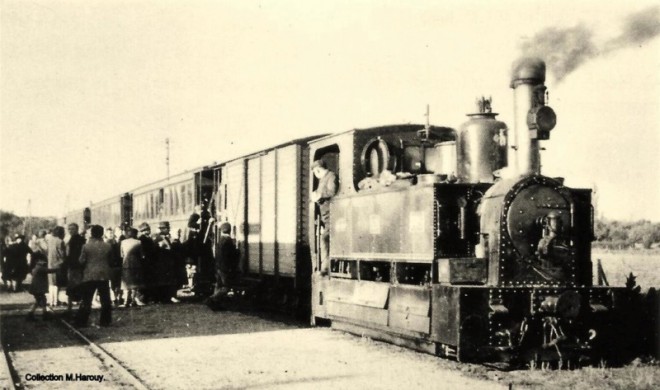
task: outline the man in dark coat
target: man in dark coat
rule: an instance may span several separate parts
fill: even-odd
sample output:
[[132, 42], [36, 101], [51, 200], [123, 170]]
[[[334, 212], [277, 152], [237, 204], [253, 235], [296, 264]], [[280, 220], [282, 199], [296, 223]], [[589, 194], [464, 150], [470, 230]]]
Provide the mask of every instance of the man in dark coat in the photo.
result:
[[215, 262], [215, 270], [216, 282], [213, 295], [209, 299], [209, 303], [218, 303], [222, 298], [226, 296], [233, 284], [236, 276], [239, 254], [233, 240], [230, 235], [231, 231], [231, 225], [226, 222], [220, 225], [220, 236], [216, 245]]
[[9, 289], [15, 292], [21, 291], [22, 287], [22, 283], [26, 278], [28, 271], [28, 262], [27, 258], [28, 254], [32, 255], [32, 251], [24, 241], [24, 237], [19, 234], [15, 234], [14, 241], [7, 249], [5, 255], [6, 259], [3, 271], [3, 278], [10, 283]]
[[181, 241], [181, 236], [182, 232], [181, 229], [178, 229], [176, 234], [171, 243], [172, 253], [173, 251], [175, 262], [174, 269], [176, 286], [177, 290], [181, 287], [188, 284], [188, 280], [186, 268], [185, 253], [184, 246]]
[[193, 265], [196, 265], [199, 254], [199, 246], [200, 238], [198, 238], [204, 234], [202, 231], [202, 215], [203, 213], [201, 204], [195, 206], [193, 212], [190, 216], [187, 225], [187, 229], [188, 233], [185, 245]]
[[189, 236], [187, 243], [188, 249], [192, 260], [192, 264], [195, 268], [194, 283], [195, 294], [202, 294], [209, 287], [212, 282], [213, 274], [213, 261], [211, 228], [214, 221], [208, 209], [206, 204], [195, 206], [195, 211], [190, 217], [188, 223]]
[[65, 261], [64, 266], [67, 271], [67, 287], [66, 291], [68, 303], [68, 311], [72, 311], [72, 305], [73, 301], [80, 301], [81, 299], [80, 291], [79, 287], [82, 282], [82, 272], [83, 268], [79, 261], [82, 252], [82, 248], [85, 244], [85, 240], [79, 233], [79, 226], [75, 223], [68, 224], [68, 230], [70, 237], [65, 248]]
[[312, 170], [314, 175], [319, 181], [317, 188], [312, 194], [312, 200], [318, 204], [320, 215], [320, 220], [317, 220], [321, 237], [320, 247], [321, 245], [321, 265], [319, 271], [323, 274], [327, 274], [328, 270], [329, 246], [330, 235], [329, 228], [329, 224], [330, 210], [329, 201], [337, 192], [338, 186], [337, 177], [334, 172], [329, 170], [324, 160], [316, 160], [312, 165]]
[[122, 260], [120, 252], [120, 244], [115, 236], [115, 230], [111, 227], [105, 228], [104, 241], [110, 245], [112, 249], [111, 265], [111, 273], [110, 286], [112, 294], [114, 297], [115, 306], [121, 304], [122, 300], [121, 282], [122, 266]]
[[158, 224], [159, 232], [155, 238], [155, 242], [158, 248], [158, 259], [155, 268], [157, 283], [157, 300], [164, 302], [171, 302], [175, 303], [180, 302], [176, 298], [177, 287], [176, 282], [176, 273], [175, 269], [176, 261], [176, 254], [173, 249], [173, 244], [170, 235], [170, 225], [168, 221], [163, 221]]
[[76, 326], [86, 326], [91, 310], [92, 300], [95, 292], [97, 292], [101, 301], [101, 313], [99, 325], [104, 326], [109, 326], [111, 322], [111, 315], [112, 305], [110, 295], [109, 282], [111, 275], [110, 261], [111, 263], [112, 250], [111, 246], [103, 241], [103, 235], [104, 231], [103, 227], [94, 224], [91, 228], [91, 236], [89, 240], [83, 247], [79, 261], [83, 267], [83, 276], [82, 283], [80, 287], [82, 300], [76, 319]]
[[138, 239], [141, 245], [141, 251], [143, 262], [143, 274], [145, 287], [142, 295], [146, 297], [147, 300], [154, 300], [157, 294], [155, 287], [156, 287], [158, 280], [157, 281], [156, 267], [158, 259], [158, 249], [154, 241], [151, 237], [151, 228], [146, 222], [139, 225], [139, 235]]

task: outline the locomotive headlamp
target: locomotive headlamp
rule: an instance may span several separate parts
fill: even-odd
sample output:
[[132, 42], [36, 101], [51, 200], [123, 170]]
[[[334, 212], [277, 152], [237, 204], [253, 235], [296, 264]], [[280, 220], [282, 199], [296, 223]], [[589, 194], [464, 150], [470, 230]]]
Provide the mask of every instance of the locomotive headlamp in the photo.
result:
[[537, 130], [537, 139], [542, 140], [549, 140], [549, 133], [556, 125], [556, 115], [553, 109], [548, 106], [538, 106], [529, 110], [527, 119], [527, 123], [530, 130]]

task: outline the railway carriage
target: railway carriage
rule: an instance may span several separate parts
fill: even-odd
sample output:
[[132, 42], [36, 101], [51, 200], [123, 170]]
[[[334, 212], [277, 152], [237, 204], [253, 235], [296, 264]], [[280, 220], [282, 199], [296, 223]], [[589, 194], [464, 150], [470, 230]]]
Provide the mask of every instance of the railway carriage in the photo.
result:
[[76, 223], [79, 227], [80, 232], [86, 231], [87, 227], [91, 225], [91, 209], [88, 207], [84, 207], [86, 208], [72, 210], [68, 211], [64, 219], [64, 223], [67, 225], [72, 223]]
[[180, 231], [182, 235], [181, 240], [185, 239], [188, 231], [187, 226], [188, 219], [196, 204], [200, 204], [205, 199], [210, 199], [213, 187], [213, 171], [206, 167], [189, 171], [143, 186], [132, 191], [132, 212], [133, 225], [137, 227], [143, 223], [147, 223], [152, 227], [152, 232], [156, 232], [159, 221], [169, 221], [173, 237]]
[[129, 192], [121, 195], [115, 196], [97, 203], [93, 203], [90, 207], [90, 215], [92, 223], [106, 227], [116, 227], [125, 225], [129, 226], [132, 225], [132, 196]]

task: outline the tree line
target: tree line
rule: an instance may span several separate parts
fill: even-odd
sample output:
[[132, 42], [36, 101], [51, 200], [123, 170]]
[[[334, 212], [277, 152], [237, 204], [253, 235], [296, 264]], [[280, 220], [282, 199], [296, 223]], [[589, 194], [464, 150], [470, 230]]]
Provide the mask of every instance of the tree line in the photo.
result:
[[647, 249], [659, 246], [660, 242], [660, 223], [654, 223], [647, 220], [643, 220], [632, 222], [623, 222], [614, 220], [602, 219], [597, 219], [594, 224], [594, 231], [595, 241], [594, 246], [607, 249], [623, 249], [635, 247], [640, 247]]
[[54, 228], [57, 224], [57, 219], [54, 217], [22, 217], [0, 209], [0, 238], [4, 240], [5, 238], [9, 236], [13, 237], [14, 234], [23, 234], [29, 239], [33, 234], [37, 234], [38, 231], [44, 229], [46, 230]]
[[[624, 249], [639, 246], [647, 249], [656, 246], [660, 245], [660, 223], [653, 223], [647, 220], [643, 220], [632, 222], [623, 222], [614, 220], [602, 219], [597, 219], [594, 224], [594, 233], [595, 239], [594, 246], [607, 249]], [[54, 217], [21, 217], [6, 211], [0, 210], [0, 234], [3, 238], [11, 235], [12, 236], [16, 233], [25, 234], [28, 238], [42, 229], [51, 229], [57, 225], [57, 219]]]

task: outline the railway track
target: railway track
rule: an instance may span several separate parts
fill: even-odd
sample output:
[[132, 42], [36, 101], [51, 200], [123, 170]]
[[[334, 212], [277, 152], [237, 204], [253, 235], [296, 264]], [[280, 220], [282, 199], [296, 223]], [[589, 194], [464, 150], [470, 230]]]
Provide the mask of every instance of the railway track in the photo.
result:
[[[4, 356], [4, 365], [0, 369], [6, 372], [5, 376], [9, 376], [9, 382], [1, 385], [5, 388], [11, 390], [46, 386], [56, 388], [76, 387], [84, 385], [86, 381], [94, 380], [99, 381], [98, 377], [102, 375], [101, 381], [111, 388], [130, 388], [140, 390], [145, 390], [149, 389], [144, 382], [123, 363], [102, 347], [91, 340], [65, 319], [57, 318], [51, 310], [54, 319], [49, 322], [49, 331], [60, 336], [71, 344], [69, 340], [73, 340], [75, 344], [59, 348], [82, 347], [85, 351], [77, 350], [74, 354], [69, 350], [62, 349], [61, 359], [68, 359], [70, 354], [89, 358], [91, 354], [93, 363], [86, 359], [86, 371], [90, 376], [81, 377], [86, 374], [66, 372], [67, 373], [52, 371], [49, 379], [34, 378], [38, 375], [48, 376], [49, 372], [48, 362], [46, 358], [42, 367], [30, 367], [30, 372], [14, 360], [21, 360], [3, 338], [2, 352]], [[54, 385], [55, 381], [60, 385]]]

